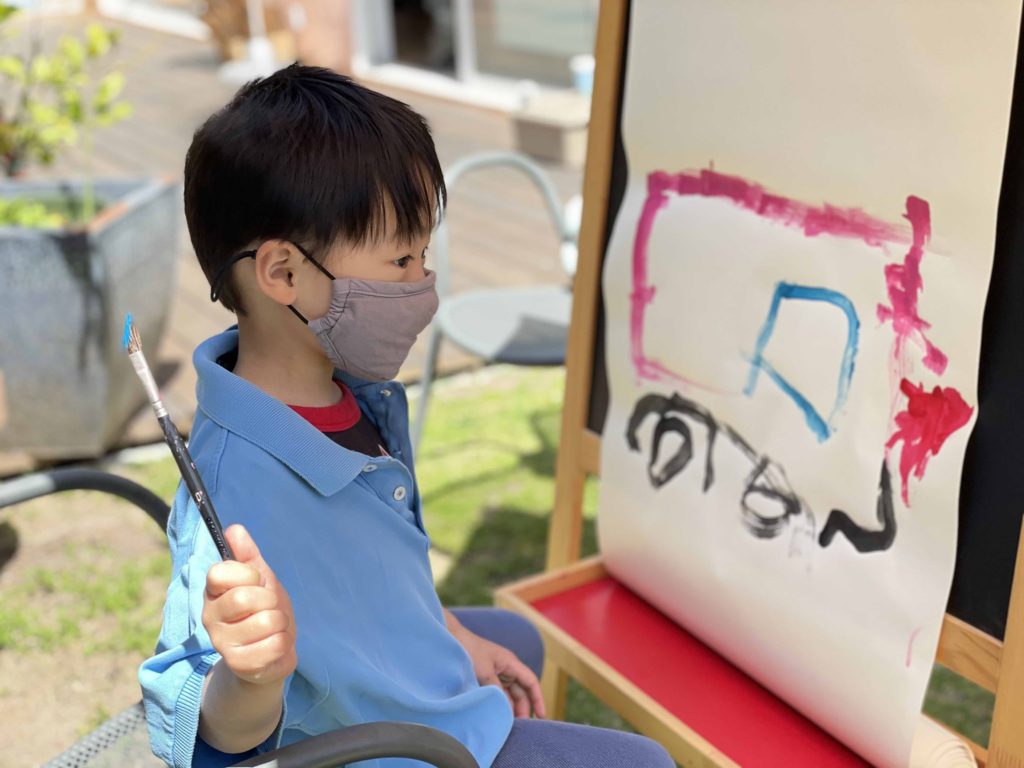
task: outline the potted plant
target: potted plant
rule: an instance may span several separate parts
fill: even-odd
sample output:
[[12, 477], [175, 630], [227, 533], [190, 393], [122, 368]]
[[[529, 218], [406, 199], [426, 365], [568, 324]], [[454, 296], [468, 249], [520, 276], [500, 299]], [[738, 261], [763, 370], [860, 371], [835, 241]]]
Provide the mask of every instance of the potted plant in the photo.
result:
[[[147, 347], [155, 348], [163, 332], [174, 283], [182, 207], [177, 183], [164, 179], [96, 181], [88, 171], [83, 178], [63, 181], [32, 180], [25, 173], [30, 163], [50, 164], [62, 149], [78, 144], [89, 159], [97, 131], [130, 115], [131, 107], [120, 98], [125, 78], [118, 72], [102, 72], [102, 66], [117, 42], [117, 33], [90, 24], [80, 37], [64, 37], [51, 51], [43, 51], [39, 40], [5, 36], [0, 45], [16, 40], [24, 50], [0, 55], [0, 167], [7, 178], [0, 181], [0, 451], [22, 451], [42, 460], [98, 456], [113, 443], [142, 402], [142, 395], [120, 343], [123, 318], [130, 310], [146, 333]], [[0, 25], [9, 20], [14, 11], [0, 2]]]

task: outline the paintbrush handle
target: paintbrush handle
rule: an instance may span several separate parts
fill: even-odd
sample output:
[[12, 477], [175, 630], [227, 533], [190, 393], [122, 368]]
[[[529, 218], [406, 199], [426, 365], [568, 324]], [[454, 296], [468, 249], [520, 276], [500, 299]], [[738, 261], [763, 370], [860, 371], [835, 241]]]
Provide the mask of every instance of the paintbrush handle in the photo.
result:
[[234, 555], [224, 536], [223, 529], [208, 493], [189, 452], [176, 427], [169, 416], [163, 416], [158, 419], [182, 478], [223, 560], [235, 560]]

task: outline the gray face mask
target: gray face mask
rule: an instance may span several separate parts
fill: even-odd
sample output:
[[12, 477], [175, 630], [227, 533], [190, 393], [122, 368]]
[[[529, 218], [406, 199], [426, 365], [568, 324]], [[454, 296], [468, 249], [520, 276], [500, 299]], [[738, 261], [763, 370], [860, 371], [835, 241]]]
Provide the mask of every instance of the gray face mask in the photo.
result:
[[438, 307], [438, 298], [435, 287], [436, 273], [428, 270], [425, 278], [415, 282], [374, 281], [349, 278], [333, 278], [331, 304], [326, 314], [308, 323], [329, 358], [337, 368], [360, 378], [375, 381], [388, 381], [395, 377], [419, 334], [427, 327]]
[[[435, 286], [436, 274], [428, 269], [424, 278], [413, 283], [336, 278], [304, 249], [295, 243], [301, 253], [320, 271], [332, 281], [331, 303], [325, 316], [309, 321], [290, 304], [288, 309], [315, 333], [323, 349], [336, 368], [360, 378], [372, 381], [387, 381], [395, 378], [417, 337], [429, 324], [438, 307], [438, 298]], [[235, 256], [222, 267], [211, 282], [211, 300], [216, 301], [220, 285], [233, 265], [243, 258], [255, 258], [256, 251], [246, 251]]]

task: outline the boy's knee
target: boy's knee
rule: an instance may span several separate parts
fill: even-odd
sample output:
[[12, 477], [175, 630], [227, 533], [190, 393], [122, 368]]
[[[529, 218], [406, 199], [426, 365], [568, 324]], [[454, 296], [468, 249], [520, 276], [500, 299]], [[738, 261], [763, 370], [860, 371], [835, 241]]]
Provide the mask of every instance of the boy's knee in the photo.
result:
[[618, 759], [634, 768], [675, 768], [676, 764], [665, 748], [658, 742], [650, 738], [639, 734], [622, 732], [615, 732], [617, 744], [608, 752], [615, 752]]
[[538, 678], [542, 675], [545, 653], [543, 640], [538, 630], [530, 621], [516, 613], [502, 609], [496, 609], [503, 615], [505, 620], [515, 627], [514, 633], [517, 639], [517, 648], [513, 649], [522, 662], [532, 669]]
[[633, 733], [559, 721], [517, 719], [514, 724], [509, 737], [494, 763], [494, 768], [547, 768], [551, 766], [576, 766], [593, 768], [675, 768], [675, 763], [665, 749], [652, 739]]
[[638, 740], [642, 743], [638, 746], [638, 762], [635, 764], [640, 768], [676, 768], [676, 764], [665, 748], [659, 743], [647, 737], [637, 736]]
[[452, 613], [471, 631], [491, 641], [508, 648], [540, 678], [544, 661], [544, 646], [540, 633], [531, 622], [518, 614], [504, 609], [492, 608], [452, 608]]

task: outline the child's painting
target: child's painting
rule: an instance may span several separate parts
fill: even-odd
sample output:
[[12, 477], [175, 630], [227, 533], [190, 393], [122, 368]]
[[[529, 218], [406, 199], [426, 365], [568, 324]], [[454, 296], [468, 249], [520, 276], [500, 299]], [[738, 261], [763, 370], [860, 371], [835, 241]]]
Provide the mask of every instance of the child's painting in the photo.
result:
[[622, 124], [630, 177], [607, 254], [604, 282], [610, 409], [604, 432], [599, 535], [607, 565], [618, 577], [872, 762], [881, 766], [905, 766], [933, 660], [953, 570], [961, 464], [977, 407], [976, 383], [983, 308], [989, 276], [1020, 18], [1020, 2], [779, 2], [634, 0], [631, 18]]

